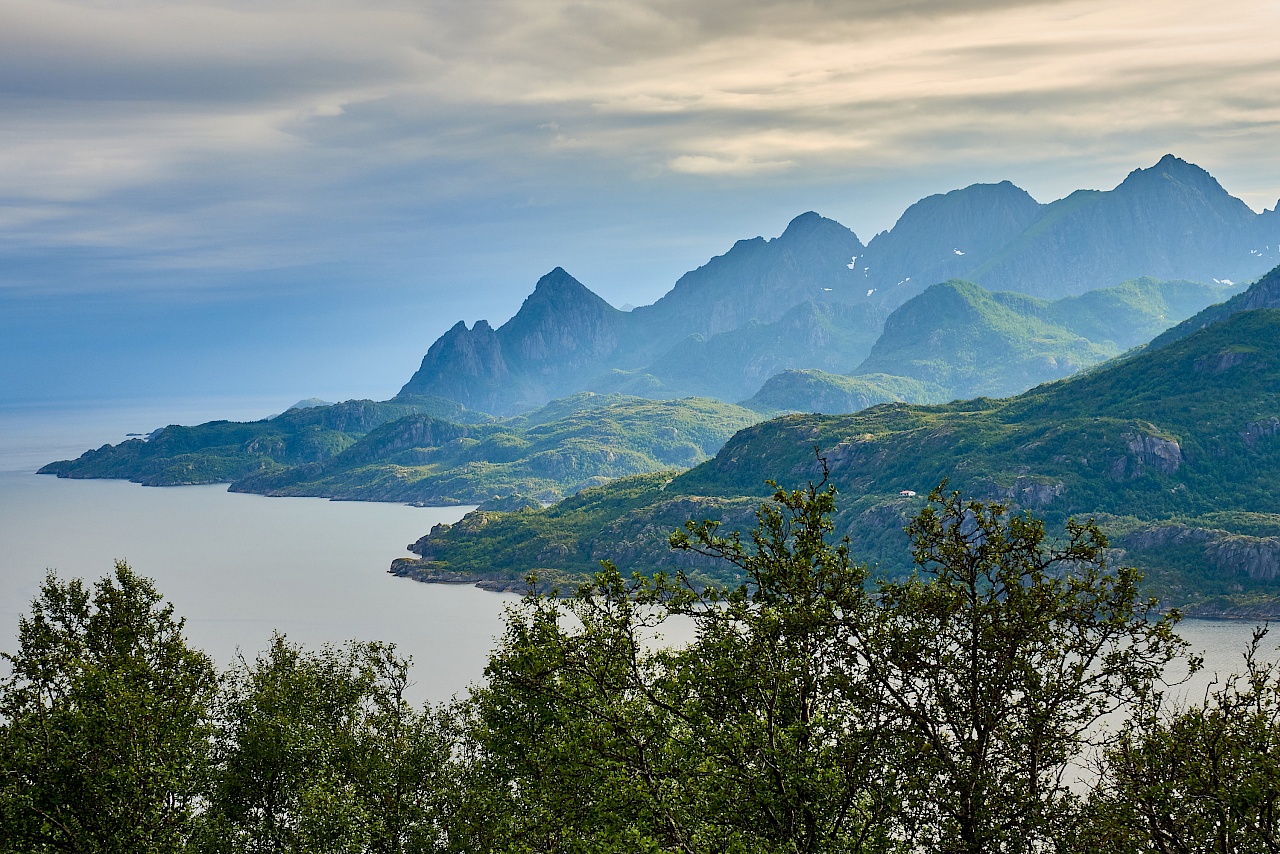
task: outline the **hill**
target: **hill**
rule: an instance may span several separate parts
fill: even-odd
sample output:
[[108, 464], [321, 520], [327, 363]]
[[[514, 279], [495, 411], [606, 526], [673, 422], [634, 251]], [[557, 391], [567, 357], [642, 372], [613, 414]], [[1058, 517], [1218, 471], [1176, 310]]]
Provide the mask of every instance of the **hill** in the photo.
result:
[[[609, 479], [675, 467], [687, 467], [707, 459], [735, 431], [760, 419], [754, 411], [706, 399], [668, 401], [581, 394], [513, 419], [448, 420], [422, 406], [360, 402], [294, 411], [275, 419], [251, 423], [213, 422], [195, 427], [166, 427], [148, 441], [131, 440], [43, 467], [42, 473], [74, 478], [99, 477], [125, 478], [148, 485], [230, 482], [232, 492], [429, 504], [474, 503], [520, 496], [536, 501], [551, 501]], [[357, 419], [340, 415], [358, 409], [365, 417]]]
[[[1039, 384], [1070, 375], [1101, 362], [1147, 340], [1176, 321], [1232, 293], [1236, 287], [1143, 279], [1052, 302], [1016, 293], [992, 292], [974, 284], [957, 280], [934, 285], [896, 309], [886, 321], [884, 330], [865, 361], [852, 374], [901, 376], [944, 390], [932, 400], [1013, 395]], [[907, 397], [914, 402], [928, 402], [928, 397]]]
[[[749, 525], [752, 504], [768, 494], [767, 478], [794, 487], [821, 476], [812, 448], [819, 445], [842, 497], [838, 533], [850, 535], [856, 554], [892, 576], [910, 570], [901, 526], [921, 505], [921, 495], [944, 479], [966, 494], [1007, 501], [1045, 516], [1055, 527], [1071, 516], [1093, 516], [1105, 525], [1121, 558], [1147, 570], [1150, 589], [1201, 614], [1245, 613], [1280, 613], [1280, 515], [1274, 514], [1276, 482], [1280, 482], [1280, 310], [1247, 310], [1172, 343], [1005, 400], [979, 399], [935, 406], [885, 404], [851, 416], [793, 415], [756, 425], [737, 433], [713, 459], [681, 475], [619, 482], [578, 497], [570, 509], [485, 517], [483, 528], [473, 520], [430, 535], [414, 546], [424, 561], [398, 564], [394, 572], [504, 573], [510, 579], [539, 568], [565, 576], [591, 572], [598, 557], [613, 557], [628, 572], [674, 566], [664, 534], [686, 518], [721, 518], [728, 528]], [[488, 550], [501, 557], [481, 566], [473, 561]], [[624, 493], [627, 500], [605, 512]]]
[[772, 413], [789, 412], [824, 412], [829, 413], [854, 412], [885, 402], [941, 402], [950, 399], [948, 392], [941, 387], [903, 377], [874, 374], [853, 377], [812, 370], [786, 370], [771, 377], [755, 395], [741, 404], [756, 411]]

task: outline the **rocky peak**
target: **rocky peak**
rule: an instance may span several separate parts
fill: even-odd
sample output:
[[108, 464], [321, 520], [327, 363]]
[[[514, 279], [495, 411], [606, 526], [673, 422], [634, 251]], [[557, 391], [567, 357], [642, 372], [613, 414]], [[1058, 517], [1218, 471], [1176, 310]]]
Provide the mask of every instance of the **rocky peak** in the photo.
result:
[[400, 395], [429, 394], [448, 398], [478, 409], [487, 410], [492, 404], [490, 388], [509, 379], [510, 372], [497, 336], [487, 321], [480, 320], [469, 330], [461, 320], [433, 343], [425, 356], [419, 369], [400, 391]]
[[1021, 234], [1040, 214], [1043, 207], [1025, 191], [1005, 180], [997, 184], [978, 184], [925, 198], [908, 207], [890, 231], [879, 234], [871, 241], [855, 272], [865, 284], [868, 297], [896, 306], [937, 282], [963, 277], [987, 258]]
[[558, 266], [539, 280], [532, 294], [525, 300], [517, 314], [497, 331], [505, 355], [516, 370], [537, 372], [546, 366], [572, 370], [613, 352], [618, 347], [620, 327], [629, 316], [610, 305]]
[[1133, 170], [1114, 191], [1118, 195], [1153, 196], [1165, 197], [1172, 193], [1178, 196], [1191, 195], [1214, 208], [1219, 208], [1229, 215], [1251, 219], [1254, 215], [1242, 201], [1231, 196], [1212, 175], [1202, 168], [1169, 154], [1151, 168]]

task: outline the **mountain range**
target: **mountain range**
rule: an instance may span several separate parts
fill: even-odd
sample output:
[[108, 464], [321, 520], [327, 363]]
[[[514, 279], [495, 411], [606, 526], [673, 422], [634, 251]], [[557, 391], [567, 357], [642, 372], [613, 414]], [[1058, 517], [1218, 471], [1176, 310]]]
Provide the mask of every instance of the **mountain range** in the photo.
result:
[[[925, 198], [908, 208], [893, 227], [864, 244], [850, 229], [810, 211], [795, 218], [778, 238], [740, 240], [727, 252], [683, 276], [658, 302], [626, 312], [615, 309], [560, 267], [541, 278], [516, 315], [496, 329], [484, 320], [469, 328], [460, 322], [434, 342], [401, 394], [441, 396], [481, 410], [507, 415], [585, 390], [660, 398], [700, 394], [728, 401], [752, 398], [773, 376], [788, 370], [817, 370], [833, 374], [886, 373], [881, 335], [894, 312], [942, 281], [961, 280], [995, 293], [1014, 293], [1054, 303], [1142, 278], [1233, 286], [1259, 276], [1280, 261], [1280, 216], [1275, 209], [1256, 214], [1201, 168], [1169, 155], [1148, 169], [1137, 169], [1112, 191], [1082, 190], [1044, 206], [1012, 183], [980, 184]], [[986, 299], [987, 314], [1035, 314], [1035, 323], [1060, 325], [1086, 311], [1094, 325], [1050, 334], [1066, 350], [1047, 349], [1047, 373], [1024, 365], [1022, 379], [980, 386], [912, 372], [904, 375], [940, 385], [950, 393], [1007, 393], [1097, 362], [1146, 338], [1127, 334], [1098, 300], [1067, 302], [1052, 311], [1034, 300]], [[1169, 326], [1221, 297], [1202, 290], [1194, 300], [1170, 292], [1162, 318]], [[1143, 334], [1160, 332], [1143, 322]]]
[[1112, 538], [1113, 558], [1145, 569], [1149, 591], [1193, 613], [1218, 616], [1280, 616], [1280, 515], [1274, 501], [1280, 477], [1280, 272], [1278, 267], [1244, 293], [1189, 320], [1166, 340], [1083, 373], [1001, 400], [982, 398], [939, 405], [882, 404], [852, 415], [790, 415], [740, 430], [711, 460], [683, 473], [651, 474], [588, 490], [549, 509], [511, 514], [474, 513], [455, 526], [437, 529], [412, 546], [421, 559], [397, 561], [392, 572], [431, 580], [468, 578], [504, 590], [533, 570], [552, 580], [582, 578], [606, 557], [628, 572], [681, 567], [714, 581], [734, 581], [721, 570], [668, 548], [665, 535], [688, 519], [717, 519], [729, 530], [750, 528], [753, 508], [770, 493], [769, 479], [791, 489], [822, 478], [824, 465], [840, 494], [836, 534], [849, 536], [854, 554], [890, 577], [911, 571], [903, 527], [930, 489], [945, 481], [948, 489], [1034, 511], [1057, 530], [1068, 517], [1095, 518]]

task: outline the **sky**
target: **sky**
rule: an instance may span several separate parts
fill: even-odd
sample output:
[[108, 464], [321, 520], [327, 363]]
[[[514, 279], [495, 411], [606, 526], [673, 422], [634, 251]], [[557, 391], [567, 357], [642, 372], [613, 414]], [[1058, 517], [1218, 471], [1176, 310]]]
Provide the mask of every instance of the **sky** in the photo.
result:
[[272, 399], [388, 397], [408, 378], [435, 337], [457, 321], [509, 319], [541, 275], [559, 265], [615, 305], [652, 303], [680, 277], [743, 238], [778, 235], [793, 216], [812, 209], [847, 224], [866, 242], [919, 197], [981, 182], [1011, 180], [1045, 203], [1079, 188], [1107, 189], [1169, 152], [1199, 164], [1256, 210], [1275, 207], [1280, 194], [1280, 0], [498, 0], [5, 1], [0, 7], [0, 406], [240, 395]]

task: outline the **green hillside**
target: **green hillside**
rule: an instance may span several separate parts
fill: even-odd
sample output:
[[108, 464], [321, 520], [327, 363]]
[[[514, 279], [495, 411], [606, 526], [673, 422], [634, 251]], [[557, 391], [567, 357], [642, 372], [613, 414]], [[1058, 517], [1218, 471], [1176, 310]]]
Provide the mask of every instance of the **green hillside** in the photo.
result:
[[360, 403], [364, 418], [338, 417], [356, 404], [319, 407], [257, 423], [213, 422], [195, 427], [167, 427], [149, 441], [133, 440], [85, 453], [80, 459], [50, 464], [40, 471], [66, 477], [118, 477], [152, 485], [232, 481], [232, 492], [431, 504], [474, 503], [516, 495], [547, 502], [617, 477], [695, 465], [711, 456], [731, 434], [762, 417], [751, 410], [707, 399], [661, 401], [584, 393], [501, 422], [488, 417], [464, 424], [397, 404]]
[[[713, 459], [651, 490], [651, 501], [571, 529], [548, 513], [499, 518], [509, 544], [537, 524], [541, 540], [565, 546], [537, 554], [506, 547], [507, 561], [485, 564], [487, 574], [499, 567], [514, 578], [541, 566], [559, 573], [586, 573], [598, 557], [614, 557], [624, 568], [645, 570], [668, 564], [662, 531], [685, 518], [702, 518], [710, 508], [732, 517], [768, 493], [767, 478], [792, 488], [821, 476], [812, 448], [820, 446], [841, 497], [840, 529], [851, 537], [857, 555], [893, 575], [910, 569], [901, 527], [921, 505], [923, 494], [944, 479], [967, 494], [1011, 501], [1059, 525], [1069, 516], [1096, 516], [1125, 551], [1122, 559], [1147, 569], [1151, 589], [1208, 614], [1262, 607], [1280, 613], [1280, 520], [1275, 499], [1280, 478], [1280, 310], [1245, 312], [1160, 349], [1004, 400], [978, 399], [937, 406], [886, 404], [850, 416], [793, 415], [759, 424], [737, 433]], [[486, 528], [456, 527], [418, 544], [435, 566], [462, 573], [481, 570], [472, 557], [487, 553]], [[618, 484], [581, 498], [607, 503]]]
[[917, 402], [1015, 394], [1042, 383], [1068, 376], [1147, 341], [1176, 322], [1233, 293], [1236, 288], [1187, 282], [1160, 282], [1144, 278], [1052, 302], [1016, 293], [992, 292], [970, 282], [955, 280], [931, 286], [891, 314], [868, 358], [853, 373], [903, 376], [946, 390], [929, 398], [908, 398]]
[[950, 399], [949, 392], [941, 387], [909, 378], [875, 374], [854, 377], [815, 370], [789, 370], [772, 376], [756, 394], [740, 405], [762, 412], [774, 413], [789, 412], [855, 412], [881, 403], [909, 401], [918, 402], [940, 402]]
[[76, 459], [51, 463], [40, 469], [40, 473], [80, 479], [101, 478], [127, 479], [150, 486], [163, 486], [231, 482], [266, 465], [288, 466], [317, 462], [337, 455], [377, 426], [410, 415], [425, 414], [462, 423], [482, 423], [495, 420], [490, 415], [469, 410], [451, 400], [428, 396], [416, 396], [389, 402], [355, 400], [337, 404], [292, 409], [275, 417], [252, 422], [215, 421], [195, 426], [171, 425], [156, 431], [145, 440], [137, 438], [91, 450]]

